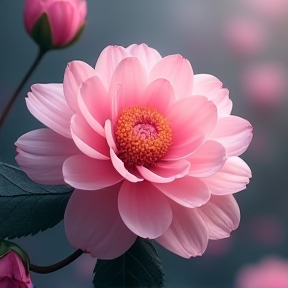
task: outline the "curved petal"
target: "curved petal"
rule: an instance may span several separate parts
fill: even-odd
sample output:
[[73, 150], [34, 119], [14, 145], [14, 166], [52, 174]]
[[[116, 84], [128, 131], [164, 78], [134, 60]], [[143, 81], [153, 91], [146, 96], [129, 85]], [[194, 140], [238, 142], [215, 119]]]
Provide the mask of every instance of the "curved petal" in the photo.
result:
[[44, 11], [43, 3], [33, 0], [26, 0], [25, 3], [23, 17], [24, 15], [24, 23], [25, 27], [29, 34], [30, 33], [31, 33], [34, 26], [39, 17], [41, 16]]
[[183, 160], [179, 160], [181, 161], [173, 162], [160, 162], [154, 167], [149, 168], [149, 169], [143, 166], [136, 166], [137, 169], [143, 177], [147, 180], [151, 182], [158, 183], [166, 183], [171, 182], [178, 178], [184, 177], [188, 173], [190, 166], [191, 165], [189, 161]]
[[199, 207], [205, 204], [210, 198], [210, 193], [208, 189], [204, 183], [200, 180], [193, 177], [188, 176], [181, 178], [177, 179], [172, 182], [163, 184], [164, 183], [152, 183], [153, 185], [168, 197], [176, 202], [181, 205], [186, 207], [191, 208]]
[[251, 124], [246, 120], [242, 118], [236, 116], [232, 116], [222, 117], [218, 119], [217, 124], [213, 132], [209, 138], [218, 142], [222, 144], [225, 148], [228, 156], [238, 156], [245, 152], [249, 145], [252, 139], [253, 135], [253, 128]]
[[168, 160], [176, 160], [187, 156], [192, 153], [202, 144], [204, 139], [208, 137], [213, 130], [217, 122], [217, 109], [215, 105], [205, 97], [201, 96], [196, 96], [192, 97], [187, 97], [176, 102], [169, 110], [166, 117], [170, 124], [173, 139], [172, 144], [163, 159]]
[[151, 107], [155, 108], [158, 112], [164, 116], [165, 115], [166, 115], [168, 110], [176, 100], [174, 90], [172, 86], [168, 80], [159, 78], [150, 83], [146, 88], [143, 94], [142, 102], [140, 105]]
[[240, 221], [240, 211], [238, 205], [236, 201], [232, 195], [218, 196], [212, 195], [209, 201], [202, 207], [196, 210], [206, 223], [209, 231], [209, 239], [220, 239], [225, 238], [230, 236], [230, 232], [238, 228]]
[[108, 93], [106, 89], [98, 76], [95, 75], [91, 77], [82, 84], [79, 91], [78, 98], [78, 104], [83, 116], [91, 127], [99, 134], [103, 136], [105, 135], [104, 130], [104, 125], [106, 120], [111, 117], [111, 113], [110, 102], [108, 97]]
[[28, 93], [28, 98], [26, 98], [26, 103], [28, 108], [32, 115], [40, 121], [45, 125], [53, 130], [58, 133], [68, 138], [71, 138], [70, 127], [70, 122], [73, 112], [68, 105], [64, 97], [62, 84], [34, 84], [31, 88], [31, 92]]
[[79, 88], [81, 84], [89, 78], [95, 75], [96, 74], [94, 69], [90, 66], [84, 62], [80, 61], [73, 61], [69, 63], [68, 62], [64, 75], [63, 85], [65, 97], [67, 101], [70, 106], [75, 112], [80, 113], [80, 111], [78, 105], [77, 97]]
[[212, 96], [209, 100], [214, 101], [212, 102], [216, 105], [218, 114], [221, 117], [230, 115], [232, 110], [233, 104], [229, 97], [229, 90], [227, 89], [221, 89], [216, 93], [215, 94], [213, 98]]
[[194, 74], [193, 91], [193, 95], [201, 95], [205, 96], [210, 99], [211, 96], [216, 92], [222, 88], [223, 84], [218, 78], [212, 75], [208, 74], [196, 74], [195, 76]]
[[119, 156], [117, 156], [112, 148], [110, 148], [110, 157], [113, 165], [116, 170], [121, 175], [126, 179], [131, 182], [137, 182], [145, 180], [136, 176], [127, 170], [122, 160], [117, 157]]
[[107, 143], [111, 149], [113, 149], [115, 153], [118, 153], [118, 150], [116, 144], [114, 140], [112, 129], [111, 120], [107, 119], [109, 120], [106, 120], [105, 125], [105, 134], [107, 142]]
[[202, 255], [206, 249], [208, 242], [208, 233], [206, 224], [203, 220], [198, 214], [195, 209], [186, 208], [177, 204], [176, 202], [170, 201], [171, 206], [173, 214], [173, 219], [171, 224], [167, 231], [161, 236], [155, 239], [156, 241], [167, 249], [176, 254], [182, 257], [187, 258], [198, 256]]
[[15, 144], [17, 148], [17, 153], [16, 160], [18, 164], [29, 177], [35, 182], [46, 185], [55, 185], [66, 184], [63, 178], [62, 169], [63, 164], [66, 159], [73, 155], [82, 154], [75, 145], [72, 139], [69, 139], [62, 136], [50, 129], [45, 128], [42, 129], [31, 131], [21, 136]]
[[[110, 100], [114, 97], [117, 90], [117, 97], [115, 98], [118, 112], [119, 114], [124, 109], [130, 107], [138, 105], [143, 100], [141, 99], [144, 90], [147, 84], [147, 74], [144, 68], [141, 64], [138, 58], [134, 57], [127, 57], [120, 62], [113, 73], [109, 89], [108, 92]], [[121, 84], [121, 89], [119, 89], [119, 84]]]
[[69, 158], [64, 162], [63, 167], [63, 173], [65, 182], [73, 187], [78, 189], [89, 190], [96, 190], [111, 186], [115, 184], [120, 182], [123, 178], [114, 168], [110, 160], [99, 160], [88, 157], [84, 155], [77, 155]]
[[184, 98], [192, 95], [193, 79], [193, 71], [190, 62], [186, 59], [179, 55], [169, 55], [169, 56], [162, 58], [151, 70], [149, 78], [149, 83], [159, 78], [163, 78], [168, 80], [172, 85], [174, 89], [177, 100], [178, 99]]
[[229, 157], [223, 166], [218, 172], [211, 176], [206, 178], [201, 179], [207, 186], [212, 194], [217, 195], [226, 195], [238, 192], [242, 190], [246, 189], [246, 185], [251, 181], [248, 179], [252, 177], [251, 171], [248, 165], [240, 158], [235, 156], [236, 157]]
[[127, 251], [132, 245], [136, 239], [136, 235], [129, 230], [123, 222], [119, 214], [118, 209], [117, 202], [120, 185], [116, 183], [116, 185], [95, 191], [85, 191], [76, 189], [69, 200], [65, 211], [64, 222], [66, 234], [71, 245], [86, 252], [91, 254], [93, 257], [101, 259], [113, 259], [118, 257]]
[[215, 141], [208, 140], [193, 154], [186, 159], [191, 162], [191, 166], [188, 175], [195, 177], [206, 177], [215, 174], [224, 164], [227, 158], [225, 149], [222, 145]]
[[124, 182], [119, 193], [118, 202], [119, 212], [124, 222], [130, 230], [140, 237], [145, 238], [153, 239], [163, 234], [167, 230], [171, 223], [172, 219], [172, 212], [167, 199], [164, 195], [148, 182], [146, 181], [135, 184], [125, 181]]
[[158, 51], [150, 47], [143, 43], [144, 44], [136, 45], [138, 44], [133, 44], [127, 47], [126, 50], [132, 57], [137, 57], [145, 68], [148, 74], [149, 74], [153, 66], [162, 59], [162, 58]]
[[75, 114], [71, 120], [71, 134], [74, 141], [77, 147], [85, 154], [90, 157], [101, 160], [109, 160], [109, 147], [107, 144], [106, 139], [101, 136], [90, 127], [82, 116]]
[[107, 90], [109, 89], [111, 79], [115, 69], [122, 59], [123, 59], [128, 56], [127, 52], [126, 51], [122, 46], [111, 45], [107, 47], [101, 52], [96, 64], [95, 69], [96, 72], [100, 77]]

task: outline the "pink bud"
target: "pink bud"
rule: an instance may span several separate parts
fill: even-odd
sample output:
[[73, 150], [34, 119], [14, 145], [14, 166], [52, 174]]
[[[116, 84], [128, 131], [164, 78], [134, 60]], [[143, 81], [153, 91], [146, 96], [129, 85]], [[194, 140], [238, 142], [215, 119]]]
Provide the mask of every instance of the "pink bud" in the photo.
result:
[[85, 24], [85, 19], [87, 11], [86, 1], [82, 0], [26, 0], [24, 10], [24, 23], [27, 31], [41, 48], [45, 50], [66, 46], [72, 43], [80, 34]]
[[29, 273], [26, 270], [21, 259], [14, 251], [10, 250], [8, 253], [0, 257], [0, 287], [3, 288], [32, 288], [33, 286]]

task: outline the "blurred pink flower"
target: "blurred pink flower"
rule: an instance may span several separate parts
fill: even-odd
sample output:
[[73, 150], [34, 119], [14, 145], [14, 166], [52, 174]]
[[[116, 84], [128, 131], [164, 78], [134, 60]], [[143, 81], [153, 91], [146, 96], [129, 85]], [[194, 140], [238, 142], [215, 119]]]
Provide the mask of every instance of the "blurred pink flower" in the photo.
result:
[[75, 273], [81, 277], [82, 278], [86, 278], [90, 277], [93, 272], [94, 269], [96, 264], [96, 260], [93, 258], [92, 258], [90, 254], [83, 254], [82, 256], [75, 261], [73, 262], [74, 268]]
[[3, 288], [32, 288], [33, 286], [29, 273], [26, 273], [26, 271], [23, 264], [21, 258], [12, 250], [6, 254], [5, 255], [0, 257], [0, 287]]
[[231, 50], [237, 54], [247, 56], [254, 55], [263, 49], [267, 43], [267, 34], [263, 26], [261, 26], [259, 22], [249, 19], [237, 17], [231, 17], [226, 20], [224, 24], [223, 31], [223, 36], [228, 46]]
[[229, 252], [232, 248], [234, 243], [231, 237], [229, 238], [227, 238], [220, 241], [209, 241], [206, 253], [215, 257], [223, 256]]
[[274, 20], [279, 21], [280, 19], [284, 19], [288, 14], [288, 1], [286, 0], [244, 0], [244, 3], [255, 13], [260, 15], [269, 20], [276, 21]]
[[[26, 0], [24, 10], [24, 23], [27, 31], [40, 46], [52, 46], [49, 49], [61, 47], [67, 45], [76, 38], [81, 31], [85, 23], [85, 19], [87, 11], [86, 2], [85, 0]], [[43, 17], [45, 14], [48, 18], [48, 24]]]
[[18, 154], [15, 160], [34, 181], [45, 184], [60, 184], [67, 183], [76, 188], [69, 201], [64, 219], [67, 238], [73, 246], [81, 249], [100, 259], [111, 259], [123, 254], [134, 242], [137, 236], [154, 239], [172, 252], [187, 258], [200, 255], [205, 251], [208, 240], [228, 237], [231, 231], [237, 228], [240, 220], [239, 208], [232, 194], [246, 188], [251, 174], [250, 167], [239, 157], [247, 148], [252, 138], [252, 126], [248, 121], [236, 116], [231, 116], [232, 103], [228, 95], [228, 91], [216, 77], [204, 74], [194, 75], [189, 61], [178, 54], [162, 58], [158, 52], [144, 44], [125, 47], [109, 46], [103, 50], [94, 69], [82, 61], [72, 61], [66, 68], [63, 84], [39, 84], [33, 85], [27, 99], [27, 107], [35, 117], [51, 129], [34, 130], [20, 137], [16, 143]]
[[280, 258], [272, 257], [267, 257], [261, 261], [257, 264], [244, 266], [239, 272], [236, 278], [236, 287], [239, 288], [288, 288], [288, 261]]
[[254, 104], [269, 107], [273, 107], [283, 103], [284, 97], [287, 92], [287, 83], [288, 73], [283, 65], [273, 62], [269, 63], [261, 63], [248, 66], [244, 67], [241, 73], [240, 79], [244, 92], [249, 100]]

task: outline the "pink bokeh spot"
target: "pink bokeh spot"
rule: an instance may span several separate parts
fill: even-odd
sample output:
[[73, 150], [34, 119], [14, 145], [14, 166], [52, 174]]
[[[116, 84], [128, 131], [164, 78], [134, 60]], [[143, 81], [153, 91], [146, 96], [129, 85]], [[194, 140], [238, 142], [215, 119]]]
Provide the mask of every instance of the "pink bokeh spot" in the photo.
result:
[[288, 288], [288, 263], [287, 259], [284, 259], [276, 257], [270, 257], [263, 258], [258, 264], [244, 266], [238, 273], [236, 277], [236, 288], [269, 288], [273, 287], [278, 288]]
[[286, 68], [282, 64], [275, 62], [264, 63], [252, 64], [248, 66], [244, 67], [241, 73], [240, 80], [245, 95], [250, 102], [254, 105], [258, 107], [274, 107], [280, 105], [284, 101], [288, 86], [287, 84], [288, 72]]
[[[156, 240], [169, 250], [185, 258], [195, 257], [204, 253], [209, 239], [220, 239], [228, 237], [238, 227], [240, 220], [239, 207], [232, 194], [245, 189], [251, 178], [250, 167], [239, 157], [248, 147], [252, 138], [252, 126], [246, 119], [230, 115], [233, 104], [229, 97], [229, 92], [217, 77], [207, 74], [194, 75], [190, 62], [181, 55], [170, 55], [162, 58], [158, 51], [144, 44], [126, 47], [109, 46], [102, 51], [94, 69], [82, 61], [73, 61], [66, 67], [63, 84], [43, 84], [33, 85], [27, 100], [28, 107], [33, 115], [52, 130], [53, 139], [43, 132], [27, 133], [19, 138], [16, 143], [18, 155], [16, 159], [25, 172], [36, 182], [59, 184], [65, 182], [76, 188], [69, 201], [65, 212], [64, 221], [66, 235], [71, 245], [86, 252], [99, 259], [113, 259], [126, 252], [138, 236]], [[43, 164], [40, 159], [50, 159], [51, 165], [46, 169], [40, 169]], [[49, 168], [56, 166], [58, 171], [49, 174]], [[65, 145], [69, 144], [69, 154]], [[34, 154], [40, 152], [42, 157]]]

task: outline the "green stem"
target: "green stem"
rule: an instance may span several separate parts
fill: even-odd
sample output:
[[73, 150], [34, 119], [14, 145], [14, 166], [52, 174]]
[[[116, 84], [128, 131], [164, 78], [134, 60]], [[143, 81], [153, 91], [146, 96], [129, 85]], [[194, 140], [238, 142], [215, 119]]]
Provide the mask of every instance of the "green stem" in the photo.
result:
[[39, 50], [38, 54], [32, 65], [13, 94], [4, 111], [0, 119], [0, 129], [1, 129], [9, 113], [9, 112], [18, 96], [20, 92], [24, 85], [35, 69], [47, 51], [44, 51], [40, 49]]
[[29, 265], [30, 269], [30, 271], [41, 274], [46, 274], [54, 272], [61, 269], [74, 261], [84, 253], [85, 252], [79, 249], [72, 254], [63, 260], [55, 264], [48, 266], [39, 266], [32, 264]]

